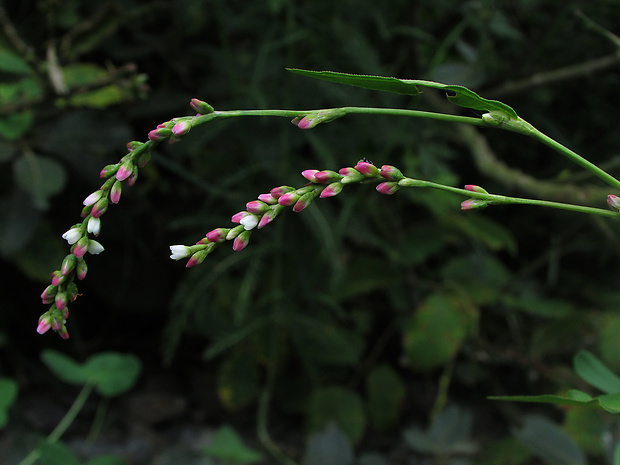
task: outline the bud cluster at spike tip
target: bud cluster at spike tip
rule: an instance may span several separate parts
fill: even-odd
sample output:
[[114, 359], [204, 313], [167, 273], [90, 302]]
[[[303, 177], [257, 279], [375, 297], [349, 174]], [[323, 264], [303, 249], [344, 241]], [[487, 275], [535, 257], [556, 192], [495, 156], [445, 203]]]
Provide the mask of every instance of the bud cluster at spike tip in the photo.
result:
[[310, 169], [302, 171], [302, 176], [310, 182], [305, 186], [297, 189], [289, 186], [281, 186], [273, 188], [269, 192], [258, 195], [258, 200], [253, 200], [246, 203], [246, 210], [234, 214], [231, 218], [231, 222], [238, 225], [232, 228], [217, 228], [210, 231], [193, 246], [171, 245], [171, 259], [178, 260], [190, 257], [186, 266], [192, 267], [202, 263], [218, 244], [228, 241], [233, 241], [232, 247], [234, 251], [240, 251], [247, 247], [252, 233], [256, 229], [261, 229], [273, 221], [285, 207], [292, 207], [293, 212], [300, 212], [307, 208], [316, 197], [326, 198], [338, 195], [346, 184], [364, 181], [377, 181], [386, 180], [381, 184], [389, 186], [393, 194], [398, 187], [396, 181], [405, 177], [397, 169], [387, 165], [383, 166], [381, 170], [369, 162], [361, 160], [353, 167], [342, 168], [337, 172], [329, 170], [318, 170]]
[[[142, 168], [150, 161], [152, 144], [133, 141], [126, 144], [128, 152], [118, 163], [106, 165], [100, 172], [100, 177], [106, 179], [100, 188], [87, 196], [84, 200], [81, 215], [83, 221], [73, 226], [62, 235], [70, 247], [70, 254], [64, 258], [60, 268], [52, 273], [51, 284], [47, 286], [41, 295], [42, 302], [52, 306], [39, 319], [36, 332], [43, 334], [51, 329], [65, 339], [69, 337], [65, 324], [69, 314], [68, 305], [79, 295], [75, 280], [83, 280], [89, 271], [85, 259], [86, 253], [96, 255], [104, 251], [102, 244], [88, 236], [98, 236], [101, 231], [101, 218], [106, 212], [110, 203], [115, 204], [120, 201], [123, 183], [130, 186], [137, 180], [138, 168]], [[172, 131], [166, 124], [159, 126], [154, 133], [157, 137], [172, 136]]]

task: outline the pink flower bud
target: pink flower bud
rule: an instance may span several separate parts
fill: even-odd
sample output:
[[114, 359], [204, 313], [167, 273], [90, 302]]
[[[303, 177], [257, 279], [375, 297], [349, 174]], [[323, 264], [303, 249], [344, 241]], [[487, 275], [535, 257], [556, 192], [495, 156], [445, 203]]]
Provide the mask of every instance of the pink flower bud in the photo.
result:
[[122, 185], [121, 181], [116, 180], [113, 185], [110, 191], [110, 195], [109, 197], [111, 202], [115, 204], [117, 204], [120, 200], [121, 195], [122, 191]]
[[148, 133], [148, 137], [150, 141], [156, 142], [160, 142], [168, 138], [172, 135], [172, 130], [162, 125], [160, 125], [157, 129], [153, 130]]
[[382, 177], [389, 180], [400, 180], [404, 178], [404, 176], [401, 172], [400, 170], [393, 166], [389, 165], [383, 165], [381, 168], [380, 173], [381, 177]]
[[190, 268], [191, 267], [201, 264], [205, 259], [209, 251], [205, 250], [201, 250], [196, 252], [190, 257], [190, 258], [186, 264], [186, 267]]
[[206, 102], [200, 100], [196, 98], [192, 98], [190, 101], [190, 105], [197, 113], [202, 114], [209, 114], [214, 112], [214, 108]]
[[42, 303], [44, 304], [48, 304], [53, 302], [54, 301], [54, 297], [58, 291], [58, 287], [54, 285], [48, 285], [41, 295]]
[[242, 211], [235, 214], [231, 217], [231, 221], [234, 223], [240, 223], [241, 219], [250, 214], [250, 213], [246, 211]]
[[488, 203], [487, 201], [479, 199], [469, 199], [467, 200], [462, 202], [461, 205], [461, 210], [467, 210], [478, 209], [486, 207]]
[[89, 240], [87, 236], [83, 236], [73, 247], [73, 249], [72, 253], [78, 258], [82, 258], [88, 249], [89, 244]]
[[269, 205], [259, 200], [255, 200], [246, 203], [246, 208], [248, 212], [257, 215], [261, 215], [267, 211], [269, 210]]
[[177, 123], [172, 127], [172, 132], [176, 137], [180, 137], [188, 133], [190, 130], [192, 126], [191, 122], [189, 120], [185, 120]]
[[380, 175], [380, 171], [374, 164], [363, 161], [359, 161], [354, 168], [357, 171], [361, 174], [367, 177], [375, 177]]
[[57, 332], [61, 330], [62, 326], [62, 324], [57, 317], [54, 317], [52, 321], [51, 328], [53, 330]]
[[109, 164], [111, 165], [106, 165], [100, 172], [100, 177], [102, 178], [106, 178], [116, 173], [118, 169], [118, 165], [116, 164]]
[[235, 251], [239, 251], [243, 249], [248, 245], [250, 236], [251, 235], [251, 231], [247, 230], [241, 233], [234, 239], [233, 246], [233, 250]]
[[85, 206], [90, 206], [94, 204], [102, 198], [103, 192], [102, 190], [99, 190], [92, 193], [84, 199], [83, 204]]
[[464, 189], [468, 191], [473, 192], [488, 194], [488, 192], [480, 186], [468, 184], [464, 186]]
[[132, 174], [133, 170], [133, 164], [131, 161], [127, 161], [123, 163], [122, 163], [119, 168], [116, 174], [116, 179], [119, 181], [123, 181], [129, 177]]
[[97, 219], [103, 215], [106, 211], [109, 203], [107, 198], [103, 197], [94, 205], [90, 213], [93, 218]]
[[316, 182], [315, 179], [315, 175], [320, 171], [318, 170], [312, 169], [308, 169], [301, 172], [302, 176], [311, 182]]
[[42, 334], [46, 333], [51, 327], [50, 320], [49, 322], [49, 317], [46, 316], [48, 315], [44, 315], [39, 318], [37, 329], [36, 328], [37, 333]]
[[291, 192], [295, 190], [295, 188], [288, 186], [282, 186], [271, 189], [270, 194], [276, 199], [278, 199], [283, 195], [287, 193]]
[[294, 204], [299, 200], [300, 196], [300, 195], [295, 192], [289, 192], [282, 195], [278, 198], [278, 204], [284, 206], [289, 206]]
[[68, 302], [67, 294], [64, 292], [58, 292], [55, 297], [55, 303], [56, 307], [60, 310], [63, 310], [66, 306]]
[[383, 194], [390, 195], [394, 194], [399, 188], [399, 186], [397, 182], [382, 182], [376, 186], [376, 190], [381, 193]]
[[77, 258], [72, 254], [68, 254], [63, 260], [60, 271], [61, 275], [66, 276], [74, 269], [77, 263]]
[[325, 170], [315, 173], [315, 182], [324, 184], [328, 184], [336, 181], [340, 181], [343, 176], [333, 171], [329, 170]]
[[78, 258], [78, 260], [76, 268], [76, 275], [79, 280], [83, 280], [85, 277], [87, 273], [88, 269], [88, 267], [84, 259], [82, 259]]
[[131, 141], [126, 144], [126, 146], [127, 150], [131, 152], [132, 151], [140, 147], [143, 143], [139, 141]]
[[229, 228], [218, 228], [211, 231], [206, 234], [206, 237], [210, 242], [217, 243], [225, 241], [227, 235], [230, 230]]
[[277, 211], [275, 210], [269, 210], [271, 211], [265, 213], [261, 218], [258, 224], [257, 228], [260, 229], [267, 225], [268, 224], [273, 221], [277, 215]]
[[65, 326], [64, 327], [64, 323], [60, 329], [56, 331], [59, 336], [63, 339], [65, 340], [69, 339], [69, 335], [67, 330]]
[[293, 211], [296, 212], [300, 212], [309, 206], [315, 196], [315, 192], [308, 192], [300, 197], [293, 207]]
[[325, 187], [321, 193], [319, 198], [325, 198], [334, 196], [338, 194], [342, 191], [344, 185], [340, 182], [334, 182]]
[[271, 193], [268, 193], [264, 194], [260, 194], [258, 197], [259, 200], [269, 205], [272, 205], [277, 204], [277, 198], [275, 198]]
[[57, 286], [62, 283], [66, 280], [66, 276], [62, 275], [59, 271], [54, 271], [52, 274], [52, 284], [53, 286]]
[[138, 176], [138, 171], [137, 167], [134, 167], [134, 168], [131, 175], [125, 181], [126, 185], [129, 186], [133, 186], [137, 180]]
[[348, 167], [346, 168], [341, 168], [338, 173], [344, 177], [341, 180], [342, 183], [345, 184], [353, 183], [361, 181], [366, 177], [354, 168]]
[[610, 207], [616, 210], [620, 210], [620, 197], [616, 196], [617, 195], [610, 194], [607, 198], [607, 202]]

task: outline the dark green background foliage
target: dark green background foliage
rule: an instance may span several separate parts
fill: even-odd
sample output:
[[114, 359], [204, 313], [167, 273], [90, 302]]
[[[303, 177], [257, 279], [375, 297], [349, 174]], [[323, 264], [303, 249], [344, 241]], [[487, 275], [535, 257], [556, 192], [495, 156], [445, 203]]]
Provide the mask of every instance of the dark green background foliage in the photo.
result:
[[[440, 192], [405, 189], [388, 198], [367, 185], [349, 186], [336, 198], [318, 200], [302, 213], [285, 212], [272, 224], [253, 234], [249, 248], [237, 253], [222, 246], [191, 271], [168, 258], [169, 244], [192, 244], [213, 228], [230, 226], [230, 217], [261, 193], [280, 185], [303, 186], [302, 170], [351, 167], [362, 157], [401, 168], [405, 175], [454, 185], [477, 184], [494, 193], [605, 205], [607, 189], [554, 152], [517, 134], [464, 129], [452, 124], [392, 117], [350, 116], [305, 132], [277, 118], [229, 119], [194, 129], [180, 144], [160, 146], [138, 180], [104, 216], [99, 240], [107, 251], [89, 259], [89, 272], [71, 309], [69, 342], [35, 333], [36, 319], [45, 309], [38, 296], [68, 250], [60, 235], [78, 220], [82, 200], [100, 185], [98, 170], [122, 157], [127, 140], [142, 140], [160, 122], [190, 113], [189, 99], [197, 96], [219, 109], [316, 108], [342, 106], [386, 106], [460, 112], [431, 89], [416, 97], [387, 94], [317, 81], [285, 72], [287, 67], [425, 79], [468, 86], [482, 96], [503, 101], [538, 128], [614, 173], [618, 173], [618, 47], [575, 14], [578, 8], [612, 33], [620, 22], [618, 1], [561, 2], [549, 1], [311, 1], [270, 0], [265, 2], [209, 0], [85, 2], [48, 0], [12, 2], [5, 11], [28, 48], [22, 51], [6, 36], [0, 43], [0, 230], [3, 374], [40, 383], [39, 351], [51, 346], [83, 359], [98, 351], [120, 349], [137, 354], [154, 373], [162, 371], [183, 385], [205, 376], [209, 379], [195, 408], [210, 411], [207, 421], [251, 426], [259, 396], [266, 388], [272, 394], [273, 435], [300, 458], [298, 438], [334, 424], [359, 448], [389, 454], [402, 442], [402, 429], [416, 424], [406, 447], [435, 457], [439, 452], [419, 446], [444, 424], [467, 424], [473, 437], [453, 437], [467, 446], [449, 448], [447, 455], [475, 457], [475, 462], [528, 463], [527, 454], [507, 438], [524, 413], [542, 408], [486, 401], [486, 395], [533, 394], [561, 391], [577, 381], [568, 373], [572, 354], [585, 347], [620, 372], [620, 352], [617, 273], [620, 244], [618, 223], [564, 212], [522, 207], [491, 207], [483, 211], [460, 212], [460, 198]], [[49, 82], [47, 48], [55, 50], [68, 92], [63, 95]], [[550, 407], [544, 410], [574, 433], [581, 417], [572, 411], [566, 418]], [[603, 442], [582, 437], [582, 447], [595, 456], [603, 455]], [[594, 417], [595, 428], [606, 428], [608, 417]], [[460, 404], [463, 409], [440, 414], [447, 404]], [[595, 61], [606, 56], [610, 63], [598, 69]]]

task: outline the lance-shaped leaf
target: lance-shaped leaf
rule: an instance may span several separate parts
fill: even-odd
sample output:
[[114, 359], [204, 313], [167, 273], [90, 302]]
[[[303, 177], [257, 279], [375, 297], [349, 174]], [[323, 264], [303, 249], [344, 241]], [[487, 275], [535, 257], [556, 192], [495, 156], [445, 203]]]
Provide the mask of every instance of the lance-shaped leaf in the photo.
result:
[[417, 86], [427, 87], [442, 90], [447, 93], [447, 99], [453, 103], [462, 107], [488, 112], [499, 111], [513, 118], [518, 117], [514, 109], [500, 101], [485, 99], [465, 87], [457, 85], [450, 85], [424, 80], [407, 80], [390, 77], [351, 74], [327, 71], [314, 71], [288, 68], [287, 70], [293, 73], [337, 83], [360, 87], [372, 90], [377, 90], [416, 96], [420, 94]]
[[517, 396], [491, 396], [487, 398], [491, 400], [496, 400], [537, 403], [546, 403], [564, 405], [577, 405], [597, 409], [602, 409], [612, 413], [620, 413], [620, 393], [614, 394], [607, 394], [596, 397], [592, 397], [586, 393], [576, 390], [569, 390], [565, 396], [557, 395]]

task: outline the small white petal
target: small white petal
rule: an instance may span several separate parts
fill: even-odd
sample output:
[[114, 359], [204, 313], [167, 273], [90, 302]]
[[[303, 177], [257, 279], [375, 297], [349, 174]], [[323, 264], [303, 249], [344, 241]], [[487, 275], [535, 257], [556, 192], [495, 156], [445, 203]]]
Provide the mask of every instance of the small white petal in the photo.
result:
[[71, 228], [71, 229], [65, 232], [62, 236], [63, 240], [64, 239], [71, 245], [75, 243], [80, 239], [82, 235], [79, 228]]
[[170, 248], [171, 254], [170, 258], [174, 260], [179, 260], [184, 258], [190, 255], [190, 248], [184, 245], [171, 245]]
[[100, 232], [101, 228], [101, 223], [100, 218], [97, 218], [91, 217], [88, 222], [87, 225], [87, 232], [94, 234], [96, 236], [98, 236]]
[[102, 196], [103, 192], [102, 190], [99, 190], [92, 193], [83, 201], [83, 205], [88, 206], [90, 206], [97, 202]]
[[91, 254], [97, 255], [105, 250], [103, 246], [98, 242], [94, 240], [89, 240], [88, 251]]
[[260, 218], [256, 215], [252, 214], [248, 214], [240, 220], [239, 224], [243, 225], [245, 230], [250, 230], [256, 227], [258, 223]]

